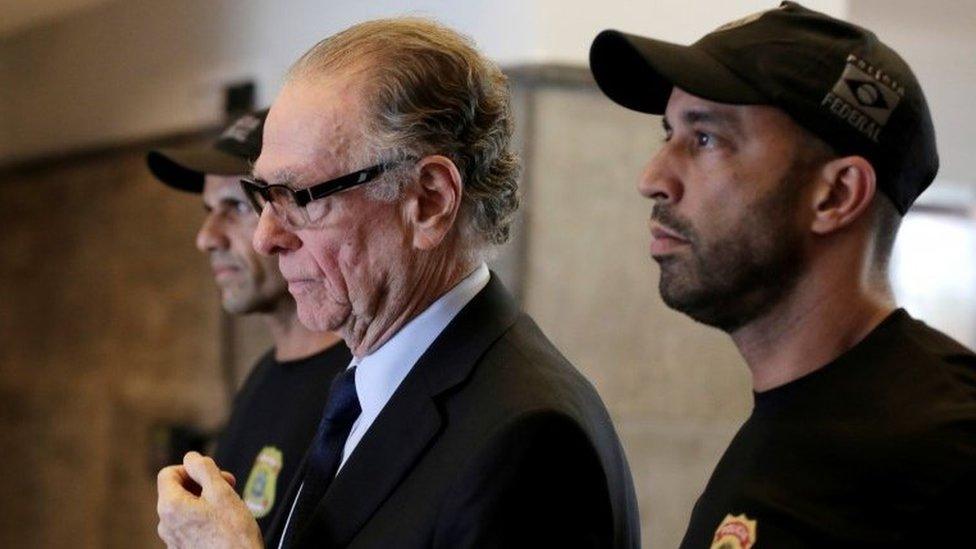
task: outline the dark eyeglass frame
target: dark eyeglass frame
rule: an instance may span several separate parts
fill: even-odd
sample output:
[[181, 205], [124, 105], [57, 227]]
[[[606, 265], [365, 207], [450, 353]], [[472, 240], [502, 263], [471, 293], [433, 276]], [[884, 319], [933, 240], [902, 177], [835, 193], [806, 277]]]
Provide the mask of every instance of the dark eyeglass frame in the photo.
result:
[[283, 184], [270, 184], [265, 181], [254, 178], [242, 178], [240, 182], [243, 190], [256, 213], [260, 215], [263, 209], [258, 197], [268, 204], [273, 204], [272, 190], [279, 189], [290, 194], [296, 205], [302, 208], [304, 217], [309, 221], [305, 208], [309, 203], [369, 182], [375, 179], [399, 162], [393, 163], [382, 163], [360, 170], [299, 190], [295, 190]]

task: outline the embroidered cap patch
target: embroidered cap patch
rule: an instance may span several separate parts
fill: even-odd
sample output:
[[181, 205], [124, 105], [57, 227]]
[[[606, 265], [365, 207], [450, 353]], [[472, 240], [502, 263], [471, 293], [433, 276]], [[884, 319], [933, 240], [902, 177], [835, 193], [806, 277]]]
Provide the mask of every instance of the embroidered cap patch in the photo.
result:
[[844, 71], [832, 89], [824, 98], [821, 105], [845, 121], [874, 142], [878, 142], [880, 134], [904, 94], [904, 87], [881, 70], [852, 54], [848, 56]]

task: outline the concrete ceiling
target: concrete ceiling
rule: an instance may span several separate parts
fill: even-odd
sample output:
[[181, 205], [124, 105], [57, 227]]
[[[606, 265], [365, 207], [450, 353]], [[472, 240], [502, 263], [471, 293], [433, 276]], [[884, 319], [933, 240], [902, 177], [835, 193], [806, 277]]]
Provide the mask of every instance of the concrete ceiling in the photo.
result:
[[0, 36], [8, 36], [48, 22], [89, 7], [110, 2], [116, 0], [0, 0]]

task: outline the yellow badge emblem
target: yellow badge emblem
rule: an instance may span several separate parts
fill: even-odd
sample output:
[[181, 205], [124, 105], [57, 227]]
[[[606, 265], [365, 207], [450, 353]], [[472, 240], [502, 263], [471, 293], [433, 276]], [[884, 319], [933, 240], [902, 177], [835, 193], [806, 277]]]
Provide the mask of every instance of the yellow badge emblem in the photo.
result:
[[243, 500], [255, 518], [261, 518], [267, 515], [273, 507], [275, 500], [277, 479], [283, 463], [283, 453], [273, 446], [265, 446], [256, 458], [243, 492]]
[[757, 521], [751, 520], [744, 514], [736, 516], [728, 514], [723, 520], [717, 529], [712, 542], [711, 549], [750, 549], [756, 543]]

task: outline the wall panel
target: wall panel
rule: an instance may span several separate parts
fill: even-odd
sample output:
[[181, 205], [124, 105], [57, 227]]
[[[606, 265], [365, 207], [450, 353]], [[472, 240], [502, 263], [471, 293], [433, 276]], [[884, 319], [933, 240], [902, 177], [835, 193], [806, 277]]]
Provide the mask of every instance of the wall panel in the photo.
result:
[[0, 547], [67, 547], [90, 548], [155, 546], [155, 474], [152, 463], [152, 428], [158, 424], [177, 422], [212, 428], [221, 421], [227, 405], [220, 375], [218, 308], [207, 265], [192, 244], [201, 215], [198, 201], [157, 184], [144, 168], [142, 150], [129, 149], [5, 173], [0, 178], [0, 203], [3, 207], [0, 266], [0, 446], [5, 463], [0, 470]]

